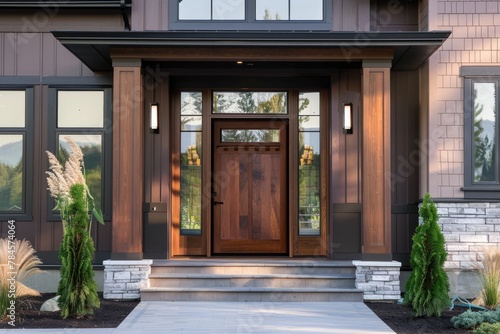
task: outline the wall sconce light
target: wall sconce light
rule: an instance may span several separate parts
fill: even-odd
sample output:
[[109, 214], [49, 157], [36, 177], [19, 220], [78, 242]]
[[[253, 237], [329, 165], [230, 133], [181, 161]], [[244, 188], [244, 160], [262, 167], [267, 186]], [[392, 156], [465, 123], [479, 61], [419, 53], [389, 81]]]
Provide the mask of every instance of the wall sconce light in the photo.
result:
[[345, 103], [344, 106], [344, 118], [343, 133], [346, 134], [352, 134], [353, 132], [353, 107], [352, 103]]
[[153, 133], [157, 133], [159, 132], [158, 125], [158, 103], [151, 103], [150, 108], [150, 128]]

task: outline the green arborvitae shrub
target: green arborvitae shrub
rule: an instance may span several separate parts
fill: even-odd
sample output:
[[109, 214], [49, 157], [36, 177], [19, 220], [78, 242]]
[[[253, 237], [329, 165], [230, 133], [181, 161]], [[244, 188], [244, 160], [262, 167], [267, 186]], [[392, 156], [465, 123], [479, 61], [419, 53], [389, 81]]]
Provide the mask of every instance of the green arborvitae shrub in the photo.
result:
[[420, 207], [419, 214], [422, 220], [422, 224], [418, 226], [413, 237], [413, 242], [410, 257], [410, 262], [412, 271], [406, 285], [406, 292], [404, 298], [404, 304], [410, 306], [414, 311], [417, 316], [440, 316], [443, 310], [450, 306], [450, 299], [448, 294], [449, 288], [448, 278], [443, 266], [447, 256], [445, 245], [444, 237], [437, 222], [438, 218], [437, 209], [429, 194], [426, 194]]
[[92, 264], [93, 255], [95, 251], [93, 241], [90, 235], [89, 216], [87, 209], [86, 190], [84, 184], [73, 184], [70, 189], [70, 194], [72, 201], [67, 210], [67, 222], [66, 229], [60, 249], [59, 256], [61, 263], [61, 278], [58, 288], [58, 293], [60, 296], [58, 303], [61, 310], [61, 314], [63, 318], [70, 316], [79, 317], [93, 313], [95, 308], [100, 306]]
[[483, 323], [476, 329], [471, 333], [474, 334], [500, 334], [500, 323], [491, 324], [489, 323]]

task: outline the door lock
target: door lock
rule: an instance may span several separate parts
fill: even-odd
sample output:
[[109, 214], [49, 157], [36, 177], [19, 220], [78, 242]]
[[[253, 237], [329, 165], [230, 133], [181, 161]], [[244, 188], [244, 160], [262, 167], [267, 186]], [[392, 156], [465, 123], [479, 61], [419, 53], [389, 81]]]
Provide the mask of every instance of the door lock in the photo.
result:
[[224, 202], [216, 201], [212, 201], [212, 205], [220, 205], [224, 204]]

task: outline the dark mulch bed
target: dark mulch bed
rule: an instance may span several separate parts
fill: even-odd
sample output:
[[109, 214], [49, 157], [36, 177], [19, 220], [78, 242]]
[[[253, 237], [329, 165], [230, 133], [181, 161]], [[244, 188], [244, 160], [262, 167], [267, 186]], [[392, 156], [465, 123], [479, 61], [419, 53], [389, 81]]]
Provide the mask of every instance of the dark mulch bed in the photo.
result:
[[[39, 298], [34, 298], [31, 304], [32, 308], [28, 310], [22, 310], [18, 312], [15, 323], [15, 328], [116, 328], [136, 306], [139, 302], [138, 300], [134, 301], [124, 301], [104, 300], [100, 293], [100, 308], [95, 311], [94, 315], [85, 317], [81, 319], [70, 318], [62, 319], [59, 312], [44, 312], [38, 311], [45, 300], [52, 298], [55, 294], [44, 294]], [[2, 320], [0, 323], [0, 328], [14, 328], [6, 321]]]
[[415, 333], [424, 334], [434, 334], [438, 333], [457, 334], [461, 334], [470, 333], [470, 331], [454, 328], [450, 320], [454, 316], [458, 315], [466, 311], [466, 309], [462, 307], [456, 307], [452, 310], [447, 310], [442, 313], [441, 317], [414, 317], [411, 309], [403, 305], [394, 303], [386, 303], [374, 302], [365, 304], [393, 330], [399, 334], [411, 334]]
[[[82, 319], [76, 319], [72, 318], [62, 319], [59, 312], [40, 312], [39, 309], [43, 301], [52, 298], [55, 294], [43, 294], [42, 297], [34, 299], [32, 303], [32, 309], [20, 311], [15, 323], [16, 328], [116, 328], [136, 306], [140, 301], [124, 301], [104, 300], [100, 294], [101, 307], [97, 310], [93, 316], [89, 316]], [[410, 309], [400, 304], [394, 303], [368, 302], [367, 306], [389, 326], [398, 334], [411, 334], [415, 333], [424, 334], [437, 334], [441, 333], [452, 334], [466, 334], [471, 332], [453, 328], [450, 319], [454, 316], [464, 312], [464, 308], [457, 307], [453, 310], [449, 311], [444, 311], [441, 317], [414, 317]], [[6, 322], [2, 320], [0, 323], [0, 328], [14, 328]]]

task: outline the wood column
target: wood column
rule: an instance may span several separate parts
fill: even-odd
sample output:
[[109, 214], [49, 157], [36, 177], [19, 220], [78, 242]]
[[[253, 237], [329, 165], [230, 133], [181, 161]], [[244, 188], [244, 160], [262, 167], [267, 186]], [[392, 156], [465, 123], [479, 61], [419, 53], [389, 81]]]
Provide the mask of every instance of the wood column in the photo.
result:
[[363, 158], [362, 167], [363, 235], [363, 258], [367, 260], [388, 260], [392, 258], [391, 251], [391, 199], [390, 176], [391, 169], [390, 158], [390, 70], [391, 60], [374, 61], [363, 61], [363, 115], [362, 126]]
[[113, 190], [112, 213], [112, 250], [111, 259], [116, 260], [135, 260], [142, 259], [142, 213], [143, 191], [143, 112], [141, 60], [113, 59], [114, 78], [113, 89]]

